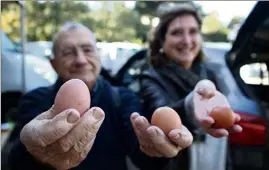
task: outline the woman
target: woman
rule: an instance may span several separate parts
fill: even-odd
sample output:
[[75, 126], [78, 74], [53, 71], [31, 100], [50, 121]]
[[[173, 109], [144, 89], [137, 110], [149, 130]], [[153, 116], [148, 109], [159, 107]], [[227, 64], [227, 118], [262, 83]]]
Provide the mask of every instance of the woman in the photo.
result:
[[[141, 84], [141, 93], [144, 105], [147, 113], [152, 113], [157, 108], [163, 106], [170, 106], [178, 112], [183, 122], [189, 130], [193, 133], [194, 139], [198, 140], [198, 139], [202, 140], [205, 134], [204, 130], [213, 136], [210, 131], [205, 130], [205, 128], [200, 128], [200, 125], [197, 120], [197, 116], [192, 113], [188, 107], [189, 104], [192, 99], [192, 91], [197, 87], [197, 83], [204, 79], [208, 79], [214, 82], [214, 74], [209, 70], [204, 62], [205, 57], [201, 49], [202, 45], [201, 27], [202, 23], [200, 18], [196, 10], [190, 7], [185, 6], [169, 11], [161, 16], [159, 24], [156, 28], [149, 46], [149, 60], [150, 66], [147, 70], [143, 72], [140, 78]], [[178, 155], [176, 163], [173, 168], [189, 169], [189, 161], [187, 149], [182, 155]], [[240, 132], [242, 127], [236, 127], [236, 131]], [[150, 115], [148, 115], [147, 119], [151, 119]], [[237, 121], [240, 119], [237, 116]]]

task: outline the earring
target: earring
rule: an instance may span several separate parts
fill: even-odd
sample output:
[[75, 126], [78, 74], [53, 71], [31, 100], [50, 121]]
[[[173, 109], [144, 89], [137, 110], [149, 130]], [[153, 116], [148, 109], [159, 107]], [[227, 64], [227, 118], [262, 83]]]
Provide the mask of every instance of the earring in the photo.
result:
[[159, 50], [159, 54], [160, 52], [161, 54], [164, 52], [163, 48], [160, 48]]

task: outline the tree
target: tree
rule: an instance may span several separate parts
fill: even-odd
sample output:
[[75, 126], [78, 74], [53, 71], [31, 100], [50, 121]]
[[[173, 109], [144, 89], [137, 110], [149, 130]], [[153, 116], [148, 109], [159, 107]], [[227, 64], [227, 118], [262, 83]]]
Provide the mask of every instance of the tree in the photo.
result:
[[[80, 2], [74, 2], [70, 0], [65, 0], [63, 1], [47, 1], [43, 2], [37, 1], [28, 1], [24, 4], [26, 4], [26, 16], [27, 38], [29, 41], [33, 41], [46, 40], [50, 41], [55, 32], [59, 29], [60, 25], [67, 21], [75, 21], [84, 23], [86, 25], [90, 25], [93, 21], [89, 16], [90, 11], [87, 5]], [[20, 38], [20, 32], [18, 31], [21, 26], [20, 19], [20, 13], [19, 6], [15, 4], [9, 4], [3, 11], [1, 16], [2, 22], [2, 29], [12, 38]]]
[[201, 7], [197, 4], [196, 4], [192, 1], [158, 1], [137, 1], [135, 6], [135, 10], [139, 12], [140, 15], [144, 15], [153, 16], [153, 17], [158, 16], [160, 8], [164, 7], [164, 6], [169, 8], [170, 6], [171, 8], [173, 7], [180, 4], [188, 4], [198, 9], [199, 10], [201, 10]]
[[143, 39], [145, 39], [146, 38], [149, 31], [151, 30], [152, 26], [153, 25], [151, 25], [154, 18], [159, 16], [162, 12], [170, 9], [178, 5], [183, 4], [188, 4], [196, 8], [201, 16], [202, 18], [204, 15], [204, 13], [200, 5], [197, 4], [192, 1], [137, 1], [135, 7], [135, 11], [137, 11], [139, 15], [140, 18], [145, 17], [149, 18], [150, 22], [150, 24], [148, 25], [144, 25], [140, 23], [137, 27], [137, 36]]
[[20, 35], [20, 9], [19, 5], [14, 3], [10, 3], [5, 5], [5, 8], [2, 8], [1, 20], [2, 22], [1, 26], [1, 30], [5, 32], [8, 36], [15, 40], [15, 39], [19, 39]]
[[221, 23], [217, 12], [211, 12], [210, 14], [206, 16], [203, 20], [202, 33], [206, 34], [209, 33], [214, 33], [220, 30], [223, 26], [223, 24]]
[[207, 41], [217, 42], [221, 41], [222, 42], [226, 42], [227, 40], [228, 29], [222, 24], [220, 20], [217, 12], [216, 11], [209, 13], [205, 18], [204, 16], [202, 28], [202, 33], [204, 36], [204, 40]]
[[[90, 10], [86, 3], [76, 2], [69, 0], [64, 1], [46, 1], [41, 3], [40, 1], [27, 1], [26, 5], [27, 23], [26, 21], [27, 33], [27, 37], [28, 41], [38, 41], [42, 40], [51, 41], [52, 37], [62, 24], [68, 21], [74, 21], [82, 23], [95, 32], [97, 39], [103, 41], [131, 41], [140, 42], [144, 34], [147, 30], [145, 28], [140, 22], [140, 17], [137, 11], [125, 7], [123, 2], [107, 2], [109, 1], [102, 2], [102, 9]], [[19, 37], [19, 33], [20, 24], [19, 20], [20, 12], [18, 6], [10, 6], [2, 15], [2, 20], [3, 21], [2, 27], [9, 35], [13, 35], [12, 38]]]
[[231, 29], [233, 28], [233, 26], [239, 23], [240, 23], [243, 18], [244, 17], [238, 16], [236, 16], [232, 18], [228, 25], [228, 28]]
[[161, 3], [164, 3], [160, 1], [137, 1], [135, 6], [135, 10], [139, 12], [140, 15], [145, 15], [156, 16], [156, 13], [157, 9]]
[[136, 12], [124, 6], [123, 2], [112, 2], [104, 1], [106, 2], [102, 2], [102, 8], [95, 10], [90, 13], [90, 17], [94, 19], [93, 26], [92, 24], [92, 29], [95, 33], [96, 36], [98, 40], [111, 42], [112, 41], [132, 41], [136, 39], [137, 38], [136, 33], [136, 29], [139, 18]]
[[47, 1], [43, 3], [36, 1], [27, 1], [26, 6], [27, 12], [28, 40], [51, 40], [54, 34], [64, 22], [71, 21], [75, 21], [79, 22], [81, 21], [86, 22], [90, 22], [89, 19], [86, 19], [90, 11], [89, 10], [88, 6], [82, 3], [78, 2], [74, 2], [70, 0], [63, 1]]

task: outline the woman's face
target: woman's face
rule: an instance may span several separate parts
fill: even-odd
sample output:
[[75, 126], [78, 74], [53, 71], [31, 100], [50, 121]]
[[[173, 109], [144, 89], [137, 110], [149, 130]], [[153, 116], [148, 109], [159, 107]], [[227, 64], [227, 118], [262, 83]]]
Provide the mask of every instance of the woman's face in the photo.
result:
[[169, 25], [166, 32], [165, 39], [163, 43], [163, 48], [164, 52], [168, 58], [172, 60], [178, 64], [186, 68], [190, 68], [192, 64], [192, 63], [197, 56], [201, 47], [201, 36], [199, 28], [199, 26], [196, 20], [192, 15], [186, 14], [187, 15], [180, 16], [174, 19]]

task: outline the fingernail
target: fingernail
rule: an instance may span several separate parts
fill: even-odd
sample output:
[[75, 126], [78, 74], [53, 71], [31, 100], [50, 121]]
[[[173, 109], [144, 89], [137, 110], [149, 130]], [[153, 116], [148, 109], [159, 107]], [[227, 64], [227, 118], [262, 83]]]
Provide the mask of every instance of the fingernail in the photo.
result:
[[176, 140], [180, 139], [181, 135], [179, 132], [176, 136], [174, 136], [175, 141]]
[[131, 116], [131, 119], [134, 120], [139, 116], [139, 114], [135, 112], [135, 114], [134, 112]]
[[71, 111], [69, 114], [67, 119], [68, 123], [75, 123], [79, 120], [79, 116], [74, 113]]
[[103, 117], [103, 113], [95, 108], [93, 110], [93, 117], [99, 120], [100, 119]]

